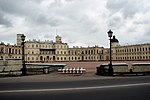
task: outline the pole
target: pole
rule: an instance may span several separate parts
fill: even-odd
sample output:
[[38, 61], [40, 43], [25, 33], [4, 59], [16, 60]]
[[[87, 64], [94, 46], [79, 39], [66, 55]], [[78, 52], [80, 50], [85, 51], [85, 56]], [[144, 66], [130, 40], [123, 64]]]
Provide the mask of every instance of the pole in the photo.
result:
[[24, 54], [25, 56], [24, 51], [24, 41], [22, 41], [22, 67], [23, 65], [22, 72], [22, 76], [25, 76], [26, 74], [26, 70], [25, 59]]
[[113, 76], [113, 71], [112, 62], [112, 58], [111, 45], [111, 40], [112, 40], [110, 36], [110, 62], [109, 66], [108, 73], [109, 76]]

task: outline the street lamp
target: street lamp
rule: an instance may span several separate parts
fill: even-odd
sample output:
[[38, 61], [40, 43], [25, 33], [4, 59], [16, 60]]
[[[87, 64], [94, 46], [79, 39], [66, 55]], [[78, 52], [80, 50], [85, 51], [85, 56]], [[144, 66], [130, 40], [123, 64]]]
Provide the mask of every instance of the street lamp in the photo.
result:
[[107, 32], [108, 34], [109, 39], [110, 37], [109, 41], [110, 39], [110, 61], [109, 65], [108, 74], [109, 76], [113, 76], [113, 72], [112, 61], [112, 55], [111, 48], [111, 44], [112, 40], [111, 42], [112, 39], [111, 39], [113, 32], [112, 33], [111, 29]]
[[25, 41], [24, 43], [25, 39], [26, 35], [25, 37], [23, 33], [21, 36], [21, 41], [22, 39], [21, 43], [22, 49], [22, 68], [23, 66], [22, 71], [22, 76], [25, 76], [26, 75], [26, 71], [25, 58], [24, 49], [24, 45]]

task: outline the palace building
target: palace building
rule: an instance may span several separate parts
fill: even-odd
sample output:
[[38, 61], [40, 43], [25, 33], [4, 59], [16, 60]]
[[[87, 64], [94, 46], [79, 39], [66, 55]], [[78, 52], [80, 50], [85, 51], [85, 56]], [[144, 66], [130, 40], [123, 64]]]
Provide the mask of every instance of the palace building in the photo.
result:
[[[112, 40], [112, 60], [119, 61], [147, 61], [145, 60], [150, 61], [150, 43], [143, 44], [139, 44], [131, 45], [120, 46], [119, 42], [115, 37], [115, 35]], [[105, 56], [104, 60], [109, 60], [109, 48], [106, 48], [105, 51]]]
[[[103, 59], [102, 55], [103, 53], [103, 47], [97, 47], [99, 46], [83, 48], [83, 47], [78, 48], [78, 47], [69, 48], [68, 44], [67, 43], [63, 43], [61, 37], [57, 35], [55, 38], [55, 42], [51, 41], [45, 41], [35, 40], [35, 39], [31, 41], [31, 40], [25, 42], [25, 61], [28, 62], [45, 62], [62, 61], [99, 61]], [[17, 35], [17, 40], [20, 42], [19, 40], [21, 35]], [[19, 44], [21, 43], [16, 43]]]
[[5, 45], [2, 41], [0, 44], [0, 59], [6, 60], [9, 59], [21, 59], [22, 58], [22, 54], [21, 56], [22, 53], [21, 50], [21, 46], [6, 44]]
[[[86, 47], [76, 47], [70, 48], [68, 44], [62, 42], [62, 38], [58, 35], [57, 35], [54, 42], [52, 41], [47, 40], [45, 41], [35, 40], [37, 39], [29, 40], [25, 41], [25, 61], [28, 62], [43, 62], [41, 63], [47, 62], [62, 61], [66, 62], [71, 61], [77, 62], [75, 61], [105, 61], [109, 60], [109, 52], [110, 54], [109, 48], [99, 47], [100, 46]], [[114, 35], [111, 41], [112, 41], [112, 51], [111, 49], [112, 55], [112, 60], [117, 61], [141, 61], [145, 60], [150, 61], [150, 43], [144, 44], [131, 45], [121, 46], [115, 36]], [[21, 54], [21, 35], [23, 34], [17, 34], [17, 45], [12, 45], [8, 44], [0, 43], [0, 58], [3, 59], [21, 59], [22, 55]]]

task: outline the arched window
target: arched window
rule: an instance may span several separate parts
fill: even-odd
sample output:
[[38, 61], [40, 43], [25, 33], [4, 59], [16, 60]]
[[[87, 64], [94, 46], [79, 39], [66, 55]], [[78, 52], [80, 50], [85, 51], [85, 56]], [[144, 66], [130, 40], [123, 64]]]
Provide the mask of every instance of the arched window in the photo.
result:
[[20, 49], [19, 50], [19, 54], [21, 54]]
[[17, 49], [15, 49], [15, 54], [17, 54]]
[[90, 51], [89, 49], [89, 53], [90, 55]]
[[70, 55], [70, 51], [68, 51], [69, 56]]
[[91, 50], [91, 54], [93, 54], [93, 50]]
[[81, 54], [84, 54], [83, 50]]
[[76, 60], [77, 60], [76, 56], [75, 59]]

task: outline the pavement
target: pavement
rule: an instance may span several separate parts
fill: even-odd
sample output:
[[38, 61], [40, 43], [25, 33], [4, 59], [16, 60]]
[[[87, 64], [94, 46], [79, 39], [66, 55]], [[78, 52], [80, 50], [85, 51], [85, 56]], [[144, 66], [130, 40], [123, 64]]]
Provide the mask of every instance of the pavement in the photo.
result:
[[[86, 73], [79, 75], [81, 74], [63, 74], [56, 72], [52, 72], [48, 74], [36, 75], [25, 76], [13, 77], [6, 77], [0, 78], [0, 83], [5, 82], [46, 82], [61, 81], [69, 81], [84, 80], [88, 80], [103, 79], [113, 78], [115, 77], [102, 76], [96, 75], [96, 66], [97, 68], [100, 64], [105, 63], [109, 63], [107, 62], [62, 62], [67, 65], [68, 68], [81, 67], [85, 68], [86, 69]], [[126, 63], [130, 64], [132, 62], [130, 61], [126, 62]], [[56, 62], [59, 63], [63, 63], [61, 62]], [[120, 76], [116, 77], [119, 78], [119, 77]]]
[[48, 74], [36, 75], [25, 76], [13, 77], [8, 77], [0, 78], [0, 83], [7, 82], [48, 82], [63, 81], [70, 81], [85, 80], [90, 80], [101, 79], [112, 78], [114, 77], [102, 76], [97, 75], [93, 72], [89, 72], [82, 74], [64, 74], [56, 72], [52, 72]]

